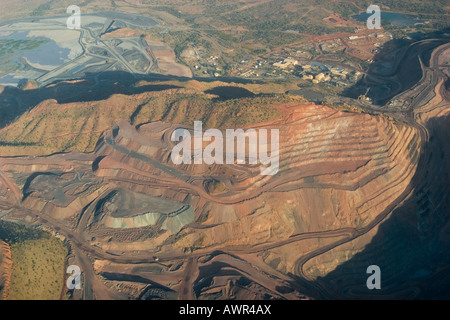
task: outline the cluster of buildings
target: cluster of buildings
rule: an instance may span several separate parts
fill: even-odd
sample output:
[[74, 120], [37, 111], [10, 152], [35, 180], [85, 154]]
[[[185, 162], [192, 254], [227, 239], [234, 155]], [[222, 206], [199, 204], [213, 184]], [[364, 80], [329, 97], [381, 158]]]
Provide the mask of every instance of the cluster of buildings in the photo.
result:
[[246, 78], [290, 76], [312, 82], [315, 84], [326, 82], [337, 87], [344, 87], [356, 83], [362, 74], [360, 72], [348, 69], [341, 66], [334, 66], [314, 61], [309, 63], [303, 62], [292, 57], [285, 58], [279, 58], [271, 62], [266, 60], [260, 59], [255, 62], [251, 62], [247, 60], [243, 60], [241, 63], [247, 65], [243, 68], [235, 75]]
[[325, 82], [338, 87], [344, 87], [350, 84], [356, 83], [362, 74], [357, 71], [350, 70], [340, 66], [334, 66], [314, 61], [313, 62], [301, 64], [298, 60], [289, 57], [278, 61], [272, 64], [273, 67], [282, 71], [282, 72], [289, 73], [304, 80], [310, 81], [315, 84]]
[[221, 76], [221, 72], [223, 71], [222, 67], [218, 64], [219, 57], [215, 56], [211, 56], [207, 58], [202, 62], [202, 63], [194, 65], [194, 69], [202, 71], [203, 74], [209, 74], [215, 77], [217, 77]]
[[340, 87], [341, 86], [346, 86], [350, 84], [356, 83], [362, 75], [359, 71], [352, 71], [344, 68], [340, 66], [332, 66], [327, 64], [323, 64], [319, 62], [312, 62], [309, 64], [305, 64], [298, 68], [298, 76], [305, 80], [311, 81], [313, 83], [317, 84], [323, 82], [327, 82], [332, 85]]
[[377, 33], [362, 34], [360, 33], [344, 37], [318, 39], [314, 42], [304, 43], [292, 48], [288, 47], [280, 51], [274, 52], [267, 56], [256, 58], [252, 56], [244, 57], [237, 61], [226, 66], [222, 66], [223, 61], [216, 56], [201, 56], [197, 54], [197, 61], [194, 67], [194, 73], [208, 75], [213, 77], [234, 76], [245, 78], [284, 78], [289, 77], [302, 79], [316, 84], [324, 82], [337, 87], [344, 87], [356, 83], [361, 76], [355, 63], [347, 63], [338, 66], [314, 61], [316, 56], [329, 55], [337, 57], [336, 61], [342, 60], [344, 55], [351, 56], [361, 61], [371, 63], [374, 56], [383, 46], [387, 42], [393, 39], [389, 32], [382, 31]]

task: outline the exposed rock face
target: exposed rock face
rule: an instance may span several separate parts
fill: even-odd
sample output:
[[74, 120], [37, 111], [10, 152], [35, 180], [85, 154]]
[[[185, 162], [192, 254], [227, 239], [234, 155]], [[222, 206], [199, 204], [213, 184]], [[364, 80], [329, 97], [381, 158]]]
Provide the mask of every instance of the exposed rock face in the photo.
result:
[[[39, 157], [0, 158], [0, 207], [13, 209], [9, 216], [31, 219], [54, 229], [68, 238], [75, 246], [95, 260], [95, 270], [111, 288], [120, 288], [134, 298], [167, 297], [190, 298], [343, 298], [372, 297], [397, 298], [430, 297], [432, 289], [423, 284], [428, 281], [445, 297], [445, 289], [439, 282], [450, 283], [448, 276], [442, 276], [449, 268], [448, 251], [450, 221], [448, 213], [450, 147], [447, 139], [449, 118], [448, 63], [450, 48], [439, 47], [421, 83], [401, 95], [410, 101], [390, 110], [396, 117], [345, 112], [300, 101], [272, 106], [282, 113], [279, 119], [254, 125], [254, 129], [279, 129], [279, 171], [273, 176], [261, 174], [261, 164], [173, 164], [171, 154], [176, 143], [170, 139], [177, 128], [194, 128], [157, 121], [134, 126], [126, 120], [103, 132], [91, 154], [70, 153]], [[380, 264], [385, 278], [393, 280], [380, 292], [368, 292], [365, 287], [366, 269], [369, 264]], [[107, 293], [97, 280], [96, 287]], [[429, 259], [431, 267], [422, 262]]]
[[107, 215], [103, 212], [104, 218], [102, 223], [105, 227], [118, 229], [139, 228], [150, 226], [160, 225], [161, 229], [167, 230], [174, 235], [186, 225], [194, 221], [194, 211], [190, 206], [163, 198], [150, 196], [146, 194], [130, 192], [126, 193], [122, 191], [118, 196], [107, 197], [107, 201], [103, 202], [99, 210], [110, 211]]
[[[202, 238], [205, 246], [244, 243], [254, 244], [282, 239], [297, 233], [353, 227], [363, 227], [372, 221], [399, 197], [410, 182], [417, 162], [418, 149], [416, 132], [414, 128], [372, 116], [339, 112], [328, 108], [312, 105], [300, 105], [284, 111], [289, 114], [287, 123], [271, 123], [260, 128], [280, 128], [280, 169], [276, 176], [262, 176], [257, 166], [243, 165], [204, 165], [193, 164], [176, 166], [171, 162], [170, 153], [174, 144], [169, 138], [176, 127], [161, 123], [153, 123], [141, 126], [138, 130], [123, 122], [115, 129], [105, 134], [95, 150], [98, 155], [105, 155], [99, 162], [95, 174], [142, 192], [146, 186], [164, 185], [167, 190], [163, 192], [179, 199], [189, 198], [190, 203], [195, 209], [197, 218], [203, 216], [203, 225], [212, 225], [208, 229], [196, 231], [195, 236]], [[226, 185], [226, 193], [212, 196], [204, 186], [210, 176]]]
[[11, 251], [9, 245], [3, 241], [0, 241], [0, 290], [1, 296], [0, 296], [2, 300], [7, 300], [8, 293], [10, 286], [11, 272], [13, 263], [11, 259]]
[[23, 81], [19, 83], [18, 86], [21, 90], [30, 90], [37, 89], [38, 87], [38, 85], [35, 80], [31, 80], [25, 79], [27, 80], [21, 80]]
[[[401, 94], [414, 102], [410, 106], [411, 118], [416, 119], [412, 123], [420, 137], [419, 142], [423, 147], [417, 162], [417, 166], [409, 188], [410, 192], [403, 202], [393, 208], [388, 218], [362, 236], [335, 247], [323, 254], [311, 255], [312, 259], [301, 261], [299, 267], [307, 278], [311, 279], [315, 287], [313, 297], [318, 298], [343, 298], [350, 299], [367, 297], [385, 299], [430, 299], [450, 297], [449, 258], [448, 234], [450, 219], [449, 197], [450, 193], [449, 177], [450, 171], [450, 144], [448, 140], [450, 115], [448, 83], [450, 51], [450, 44], [444, 44], [436, 49], [431, 56], [430, 68], [424, 68], [423, 80], [409, 91]], [[363, 286], [368, 276], [362, 272], [358, 273], [354, 270], [365, 270], [369, 264], [376, 264], [380, 267], [382, 276], [382, 289], [370, 291]]]
[[[303, 103], [293, 106], [280, 107], [286, 120], [278, 120], [258, 126], [257, 129], [280, 128], [279, 172], [273, 176], [261, 176], [260, 165], [239, 164], [229, 165], [184, 164], [175, 166], [170, 156], [175, 143], [170, 140], [173, 131], [181, 126], [157, 122], [142, 125], [136, 128], [124, 120], [102, 135], [92, 155], [74, 153], [38, 158], [1, 159], [2, 171], [21, 188], [22, 206], [32, 211], [43, 213], [47, 220], [58, 224], [60, 230], [74, 230], [82, 240], [95, 239], [92, 243], [106, 252], [119, 252], [157, 250], [163, 255], [187, 252], [202, 252], [235, 248], [243, 253], [253, 254], [272, 246], [278, 248], [259, 258], [252, 257], [257, 265], [266, 264], [281, 274], [297, 273], [297, 261], [294, 257], [319, 247], [331, 239], [335, 240], [364, 228], [373, 223], [397, 201], [410, 183], [416, 167], [419, 150], [418, 135], [415, 128], [380, 117], [363, 114], [341, 112], [327, 107]], [[319, 234], [324, 231], [330, 232], [324, 237], [301, 237], [305, 234]], [[197, 285], [197, 295], [208, 289], [202, 285]], [[209, 270], [211, 261], [206, 260], [203, 267]], [[298, 238], [303, 245], [291, 242]], [[213, 182], [221, 187], [211, 188]]]

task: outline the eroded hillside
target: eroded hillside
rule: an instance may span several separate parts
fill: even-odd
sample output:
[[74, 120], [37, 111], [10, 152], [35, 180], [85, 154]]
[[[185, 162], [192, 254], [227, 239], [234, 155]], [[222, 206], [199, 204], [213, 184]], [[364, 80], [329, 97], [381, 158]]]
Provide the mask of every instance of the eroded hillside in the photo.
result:
[[[154, 299], [199, 298], [278, 299], [372, 297], [372, 292], [363, 291], [367, 265], [377, 263], [385, 267], [392, 280], [385, 290], [373, 295], [392, 298], [431, 296], [423, 281], [438, 277], [449, 268], [442, 260], [428, 269], [427, 277], [408, 278], [398, 271], [415, 254], [438, 241], [436, 255], [445, 251], [448, 240], [448, 143], [446, 139], [449, 109], [448, 77], [449, 45], [445, 44], [435, 49], [419, 83], [400, 95], [404, 102], [398, 109], [367, 108], [365, 113], [309, 103], [298, 97], [265, 93], [286, 88], [253, 84], [232, 86], [241, 96], [234, 99], [220, 97], [222, 83], [185, 82], [142, 83], [129, 87], [104, 82], [115, 94], [97, 98], [86, 85], [84, 102], [71, 93], [70, 84], [65, 83], [34, 92], [29, 90], [24, 96], [40, 101], [37, 107], [25, 112], [0, 132], [3, 142], [2, 153], [16, 156], [0, 158], [0, 206], [8, 212], [3, 216], [41, 225], [65, 237], [72, 249], [68, 263], [80, 265], [89, 281], [81, 294], [85, 297]], [[184, 128], [191, 131], [196, 120], [202, 120], [207, 128], [275, 129], [279, 129], [279, 169], [275, 175], [261, 175], [261, 164], [174, 164], [171, 157], [175, 143], [171, 138], [176, 129]], [[421, 271], [421, 264], [411, 264], [410, 272]], [[58, 99], [50, 100], [48, 90], [54, 90]], [[386, 231], [386, 226], [399, 229], [398, 233]], [[414, 239], [413, 246], [404, 245]]]

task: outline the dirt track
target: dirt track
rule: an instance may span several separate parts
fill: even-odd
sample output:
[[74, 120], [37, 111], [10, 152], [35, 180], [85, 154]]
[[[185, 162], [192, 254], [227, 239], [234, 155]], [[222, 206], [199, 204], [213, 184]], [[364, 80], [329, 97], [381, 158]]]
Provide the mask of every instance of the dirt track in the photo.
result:
[[[317, 283], [311, 281], [302, 269], [308, 261], [358, 239], [376, 228], [409, 197], [414, 187], [410, 182], [412, 176], [426, 175], [427, 155], [421, 155], [424, 160], [417, 165], [413, 162], [402, 165], [399, 158], [406, 153], [404, 144], [409, 142], [419, 155], [430, 138], [424, 117], [432, 113], [445, 114], [448, 110], [447, 92], [445, 86], [446, 75], [438, 69], [447, 67], [439, 64], [439, 57], [450, 49], [450, 45], [443, 45], [434, 52], [429, 68], [424, 67], [424, 75], [420, 83], [400, 95], [406, 101], [414, 101], [401, 109], [390, 110], [388, 114], [404, 124], [397, 124], [368, 115], [347, 114], [319, 107], [301, 106], [283, 110], [290, 115], [284, 123], [277, 120], [257, 127], [264, 128], [283, 124], [290, 135], [283, 144], [283, 151], [297, 160], [290, 162], [288, 156], [281, 160], [281, 168], [287, 173], [273, 178], [258, 177], [258, 168], [247, 166], [229, 166], [233, 178], [217, 175], [216, 179], [226, 184], [230, 190], [220, 195], [213, 195], [207, 192], [202, 182], [208, 171], [191, 172], [191, 168], [174, 168], [164, 161], [167, 157], [167, 135], [160, 137], [159, 143], [162, 147], [144, 158], [136, 151], [144, 145], [136, 142], [143, 138], [129, 128], [119, 127], [119, 134], [106, 133], [96, 155], [72, 155], [62, 160], [58, 154], [47, 158], [0, 158], [0, 183], [8, 188], [13, 196], [7, 199], [16, 213], [30, 216], [37, 222], [65, 236], [71, 243], [89, 285], [97, 299], [125, 299], [127, 295], [116, 292], [98, 278], [92, 266], [93, 260], [98, 259], [124, 265], [163, 264], [171, 267], [181, 262], [182, 279], [177, 285], [180, 300], [197, 298], [193, 287], [200, 282], [201, 270], [217, 270], [217, 284], [204, 290], [208, 292], [224, 287], [225, 292], [232, 292], [222, 278], [231, 273], [234, 280], [239, 281], [240, 277], [250, 279], [245, 292], [257, 296], [263, 292], [290, 298], [299, 297], [299, 292], [307, 292], [313, 296], [327, 298], [340, 298]], [[100, 201], [112, 190], [119, 187], [132, 189], [138, 192], [157, 190], [158, 194], [197, 205], [196, 214], [197, 220], [207, 205], [216, 207], [218, 211], [238, 205], [233, 213], [252, 227], [260, 232], [239, 238], [240, 234], [229, 236], [219, 228], [227, 228], [234, 222], [214, 220], [219, 218], [209, 217], [201, 223], [187, 224], [180, 234], [180, 239], [201, 234], [205, 238], [217, 240], [220, 244], [206, 242], [191, 250], [183, 250], [183, 245], [163, 240], [152, 249], [135, 247], [132, 241], [116, 242], [101, 236], [101, 225], [94, 221], [102, 206]], [[277, 197], [285, 204], [292, 200], [286, 196], [292, 191], [331, 189], [335, 192], [354, 192], [366, 187], [366, 197], [352, 209], [368, 216], [367, 221], [363, 226], [341, 221], [322, 227], [319, 222], [306, 232], [295, 232], [296, 228], [273, 234], [271, 219], [256, 223], [256, 218], [265, 215], [257, 210], [251, 213], [252, 201], [263, 202], [276, 206]], [[301, 254], [295, 262], [295, 276], [298, 292], [290, 294], [275, 291], [287, 281], [276, 268], [271, 270], [264, 262], [253, 257], [251, 263], [240, 257], [251, 255], [263, 255], [272, 250], [295, 244], [300, 247], [309, 240], [317, 240], [316, 244]], [[64, 208], [54, 204], [55, 197], [48, 195], [52, 189], [39, 192], [31, 188], [33, 179], [26, 182], [22, 191], [10, 173], [14, 171], [30, 175], [48, 172], [58, 172], [58, 182], [67, 195], [77, 195], [68, 214], [62, 215]], [[91, 174], [82, 178], [91, 183], [74, 190], [67, 187], [74, 181], [81, 184], [79, 172], [93, 170]], [[389, 183], [368, 188], [372, 183], [387, 173], [391, 174]], [[186, 240], [185, 248], [193, 247], [192, 243], [202, 242], [203, 238]], [[92, 191], [98, 192], [97, 197], [78, 196]], [[337, 240], [322, 246], [320, 239]], [[382, 113], [380, 108], [373, 107], [367, 110]], [[342, 123], [346, 123], [341, 132], [336, 129]], [[103, 185], [104, 189], [95, 189], [96, 183]], [[267, 217], [272, 217], [281, 213], [274, 211]], [[160, 278], [166, 280], [170, 270]], [[25, 196], [26, 188], [30, 187], [31, 192]], [[306, 149], [309, 153], [302, 153], [300, 147]], [[159, 284], [169, 290], [169, 285]], [[98, 159], [97, 168], [92, 164]], [[75, 177], [63, 177], [75, 173]], [[375, 161], [379, 164], [369, 168]], [[429, 99], [434, 92], [436, 98]], [[357, 124], [365, 121], [363, 126]]]

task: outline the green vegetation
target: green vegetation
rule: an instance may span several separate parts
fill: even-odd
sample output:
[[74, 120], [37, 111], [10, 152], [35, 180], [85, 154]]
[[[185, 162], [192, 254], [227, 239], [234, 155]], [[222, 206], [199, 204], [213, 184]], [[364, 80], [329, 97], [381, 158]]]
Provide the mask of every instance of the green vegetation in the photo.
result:
[[172, 7], [166, 6], [159, 6], [151, 8], [158, 11], [164, 11], [178, 18], [182, 18], [183, 16], [179, 11]]
[[24, 51], [31, 50], [37, 48], [43, 44], [48, 42], [48, 40], [41, 39], [25, 40], [4, 39], [0, 39], [0, 57], [2, 60], [14, 54], [18, 51]]
[[211, 127], [225, 128], [234, 127], [249, 126], [256, 123], [260, 123], [275, 119], [280, 117], [280, 113], [277, 109], [273, 108], [272, 104], [278, 104], [282, 103], [283, 97], [267, 96], [259, 96], [254, 98], [233, 99], [217, 103], [209, 112], [204, 119], [206, 124], [210, 123]]
[[40, 5], [39, 5], [35, 10], [31, 12], [31, 16], [43, 16], [47, 13], [46, 12], [50, 10], [50, 5], [49, 3], [45, 3]]
[[[337, 32], [353, 32], [354, 28], [332, 26], [322, 19], [336, 12], [348, 17], [360, 11], [358, 7], [351, 3], [331, 3], [325, 0], [314, 0], [305, 2], [289, 0], [277, 0], [254, 5], [243, 6], [239, 3], [231, 3], [207, 2], [200, 5], [204, 10], [204, 14], [175, 14], [177, 6], [171, 7], [171, 13], [184, 20], [187, 26], [184, 31], [171, 31], [158, 35], [161, 40], [173, 47], [179, 61], [184, 62], [181, 53], [188, 48], [204, 49], [204, 56], [222, 56], [224, 50], [232, 49], [223, 59], [223, 63], [218, 64], [223, 70], [226, 65], [238, 63], [241, 57], [252, 55], [261, 56], [273, 49], [300, 42], [306, 39], [301, 33], [305, 34], [322, 35]], [[227, 75], [228, 70], [222, 74]]]
[[61, 242], [53, 237], [48, 239], [30, 240], [15, 244], [11, 246], [13, 265], [13, 269], [11, 279], [11, 287], [8, 295], [8, 299], [13, 300], [32, 300], [36, 299], [43, 300], [56, 300], [60, 298], [61, 292], [64, 285], [64, 274], [65, 258], [67, 254], [67, 250]]
[[279, 118], [280, 114], [278, 110], [271, 107], [270, 103], [280, 103], [279, 98], [269, 97], [262, 97], [238, 99], [232, 99], [224, 101], [214, 102], [203, 95], [195, 94], [181, 94], [173, 97], [174, 100], [162, 102], [160, 98], [153, 99], [140, 108], [139, 112], [134, 119], [134, 124], [143, 123], [150, 121], [162, 121], [187, 125], [193, 125], [194, 121], [202, 120], [206, 128], [222, 128], [246, 126]]
[[219, 181], [215, 180], [213, 180], [208, 183], [207, 188], [209, 194], [214, 195], [221, 194], [225, 193], [229, 191], [224, 182]]
[[[446, 12], [444, 8], [449, 5], [447, 0], [410, 0], [406, 1], [390, 0], [380, 0], [375, 4], [381, 5], [382, 8], [388, 9], [391, 11], [397, 11], [413, 13], [432, 13], [445, 14]], [[360, 6], [366, 8], [374, 2], [370, 0], [360, 0], [356, 2], [358, 2]]]
[[176, 31], [178, 32], [174, 32], [170, 33], [172, 39], [169, 39], [169, 41], [174, 43], [174, 51], [177, 57], [180, 57], [181, 52], [188, 47], [204, 46], [209, 47], [210, 45], [203, 39], [201, 37], [197, 32], [188, 33], [180, 31]]
[[356, 5], [350, 2], [335, 2], [327, 0], [317, 0], [316, 2], [320, 5], [327, 9], [344, 17], [344, 18], [348, 18], [355, 14], [359, 13], [359, 8], [355, 6]]
[[22, 242], [28, 240], [36, 240], [46, 236], [48, 234], [38, 229], [32, 228], [27, 228], [21, 225], [13, 223], [0, 220], [0, 238], [6, 242], [11, 245], [13, 244]]
[[31, 50], [37, 48], [43, 44], [47, 42], [47, 40], [39, 40], [35, 39], [31, 40], [21, 40], [7, 39], [4, 39], [0, 40], [0, 58], [3, 58], [10, 55], [14, 54], [18, 50], [22, 51]]
[[[322, 19], [334, 12], [347, 16], [358, 12], [358, 8], [350, 3], [332, 3], [326, 0], [317, 0], [305, 2], [297, 2], [285, 0], [273, 1], [259, 5], [255, 8], [250, 8], [224, 15], [223, 21], [223, 25], [235, 26], [237, 25], [246, 27], [250, 30], [264, 32], [264, 35], [270, 35], [277, 32], [276, 36], [271, 36], [266, 42], [275, 46], [280, 45], [276, 43], [272, 43], [272, 41], [278, 41], [277, 37], [284, 37], [279, 31], [293, 30], [304, 33], [319, 35], [336, 32], [344, 32], [353, 31], [353, 29], [331, 27], [326, 24]], [[255, 40], [262, 40], [261, 34], [255, 33]]]
[[[202, 42], [209, 41], [215, 44], [219, 43], [223, 47], [233, 49], [233, 53], [227, 56], [229, 62], [235, 62], [238, 55], [262, 55], [261, 47], [269, 49], [277, 48], [304, 40], [300, 35], [289, 31], [296, 31], [304, 34], [321, 35], [339, 32], [351, 33], [355, 28], [332, 26], [323, 20], [334, 12], [349, 20], [353, 15], [366, 11], [367, 7], [373, 3], [369, 0], [345, 1], [313, 0], [307, 1], [285, 0], [277, 0], [244, 6], [239, 3], [220, 3], [216, 1], [200, 4], [204, 9], [204, 14], [186, 14], [183, 18], [192, 29], [188, 29], [187, 33], [197, 31], [196, 41], [186, 41], [185, 38], [191, 38], [190, 33], [182, 39], [173, 34], [172, 43], [176, 48], [177, 53], [181, 52], [188, 47], [205, 47]], [[448, 21], [442, 23], [442, 19], [449, 20], [444, 14], [449, 1], [415, 0], [404, 1], [388, 0], [380, 0], [378, 3], [384, 11], [416, 13], [417, 14], [433, 15], [426, 18], [433, 20], [431, 26], [442, 27], [448, 26]], [[208, 54], [217, 55], [213, 50], [208, 50]], [[212, 45], [212, 49], [219, 49]]]
[[23, 52], [37, 48], [49, 40], [38, 39], [28, 40], [0, 39], [0, 70], [7, 72], [11, 72], [20, 68], [22, 64], [17, 61], [17, 57], [21, 57]]
[[[39, 103], [38, 112], [32, 110], [28, 113], [24, 113], [10, 122], [15, 124], [0, 132], [0, 152], [4, 155], [44, 155], [56, 152], [68, 152], [76, 150], [82, 152], [92, 152], [102, 132], [109, 129], [119, 120], [128, 119], [134, 126], [151, 121], [161, 121], [180, 124], [192, 125], [194, 121], [202, 120], [206, 126], [214, 128], [229, 127], [240, 127], [273, 120], [281, 116], [278, 110], [271, 105], [288, 102], [290, 98], [283, 98], [283, 95], [257, 95], [253, 97], [231, 96], [224, 99], [215, 94], [204, 92], [215, 87], [211, 84], [193, 81], [189, 83], [172, 83], [183, 89], [148, 92], [138, 98], [135, 96], [115, 95], [110, 98], [93, 103], [77, 103], [69, 104], [62, 109], [56, 101], [48, 100]], [[255, 85], [247, 90], [250, 94], [278, 90], [283, 93], [287, 91], [284, 85], [272, 84], [265, 85]], [[14, 90], [14, 94], [19, 97], [25, 96], [32, 101], [34, 95], [39, 95], [39, 91], [28, 91]], [[229, 86], [231, 92], [238, 86]], [[77, 85], [73, 85], [73, 89], [77, 90]], [[2, 108], [8, 110], [12, 108]]]
[[31, 300], [35, 299], [44, 300], [53, 300], [60, 299], [62, 290], [64, 287], [65, 265], [65, 261], [68, 251], [61, 241], [53, 237], [47, 232], [32, 228], [26, 228], [20, 225], [8, 222], [0, 221], [0, 237], [11, 246], [11, 253], [13, 263], [10, 288], [7, 299], [12, 300]]
[[243, 34], [242, 41], [247, 41], [251, 47], [251, 43], [255, 42], [261, 45], [263, 45], [269, 48], [272, 48], [285, 45], [306, 39], [301, 35], [294, 33], [275, 31], [268, 29], [261, 28], [263, 29], [256, 31], [249, 31]]

